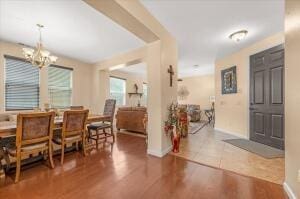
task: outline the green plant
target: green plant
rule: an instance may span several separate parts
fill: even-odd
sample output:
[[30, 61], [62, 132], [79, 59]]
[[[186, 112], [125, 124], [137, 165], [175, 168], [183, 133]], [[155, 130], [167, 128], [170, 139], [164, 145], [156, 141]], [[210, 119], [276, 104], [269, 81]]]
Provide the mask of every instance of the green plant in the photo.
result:
[[173, 129], [178, 127], [178, 117], [177, 113], [178, 111], [178, 107], [177, 103], [175, 104], [176, 103], [171, 103], [171, 104], [168, 108], [168, 117], [166, 122], [165, 120], [165, 125], [164, 127], [166, 134], [170, 134], [173, 130]]

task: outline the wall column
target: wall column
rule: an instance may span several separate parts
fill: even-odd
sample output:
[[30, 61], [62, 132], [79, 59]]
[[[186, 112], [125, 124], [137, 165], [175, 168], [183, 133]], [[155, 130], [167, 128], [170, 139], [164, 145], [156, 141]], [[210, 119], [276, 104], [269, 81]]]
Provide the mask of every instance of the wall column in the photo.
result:
[[95, 114], [102, 114], [103, 112], [105, 101], [105, 100], [109, 98], [109, 90], [110, 86], [109, 81], [109, 72], [106, 70], [101, 70], [95, 69], [95, 71], [93, 73], [93, 77], [92, 92], [91, 97], [92, 95], [92, 110], [91, 112]]
[[300, 141], [299, 123], [300, 107], [300, 90], [299, 77], [300, 71], [299, 62], [300, 40], [300, 2], [293, 0], [286, 0], [285, 3], [285, 68], [285, 180], [284, 187], [288, 194], [290, 198], [300, 198], [300, 149], [299, 145]]
[[[131, 1], [121, 0], [99, 1], [97, 0], [83, 0], [92, 7], [108, 17], [121, 26], [142, 40], [146, 43], [146, 57], [144, 53], [145, 48], [139, 49], [98, 63], [96, 66], [102, 69], [111, 67], [117, 64], [126, 64], [131, 61], [136, 60], [141, 60], [145, 59], [147, 63], [148, 89], [148, 137], [149, 141], [148, 148], [148, 153], [157, 156], [161, 157], [167, 153], [171, 148], [170, 138], [168, 138], [165, 134], [163, 126], [167, 118], [167, 107], [173, 102], [177, 102], [177, 45], [176, 41], [172, 36], [149, 12], [142, 4], [139, 0], [129, 0]], [[169, 86], [170, 77], [168, 71], [169, 65], [172, 65], [176, 75], [173, 76], [173, 87]], [[106, 92], [105, 87], [101, 87], [101, 92]], [[101, 80], [100, 85], [105, 86]]]
[[[147, 58], [148, 98], [148, 148], [147, 153], [156, 156], [161, 157], [170, 151], [171, 145], [170, 138], [165, 135], [164, 128], [164, 123], [167, 119], [168, 107], [172, 102], [177, 102], [177, 50], [176, 41], [171, 38], [166, 40], [154, 42], [148, 45]], [[171, 64], [174, 68], [175, 74], [173, 77], [173, 85], [174, 86], [170, 87], [170, 77], [168, 72], [168, 68]]]

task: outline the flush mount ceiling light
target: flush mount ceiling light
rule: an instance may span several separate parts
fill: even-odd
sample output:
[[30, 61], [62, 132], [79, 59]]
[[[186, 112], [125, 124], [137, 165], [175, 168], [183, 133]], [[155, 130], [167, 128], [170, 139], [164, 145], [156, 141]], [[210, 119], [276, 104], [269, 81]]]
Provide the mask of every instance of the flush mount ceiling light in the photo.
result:
[[236, 32], [235, 32], [230, 35], [229, 38], [235, 41], [236, 42], [238, 42], [245, 38], [248, 33], [248, 31], [246, 30], [241, 30]]

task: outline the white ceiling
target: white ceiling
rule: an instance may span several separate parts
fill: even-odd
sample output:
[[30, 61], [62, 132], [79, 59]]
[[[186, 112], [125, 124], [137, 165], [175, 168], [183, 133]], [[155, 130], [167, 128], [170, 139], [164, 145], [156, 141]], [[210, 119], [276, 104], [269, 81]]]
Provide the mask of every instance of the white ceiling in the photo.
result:
[[[141, 0], [145, 6], [167, 29], [170, 33], [176, 37], [179, 45], [179, 77], [205, 74], [214, 72], [214, 64], [215, 60], [236, 51], [268, 36], [284, 30], [284, 0]], [[248, 35], [245, 40], [237, 44], [228, 38], [231, 33], [241, 29], [245, 29], [249, 31]], [[194, 65], [200, 65], [196, 69]]]
[[146, 78], [147, 72], [147, 67], [146, 63], [138, 63], [140, 64], [131, 65], [117, 70], [133, 75], [143, 76], [141, 77]]
[[143, 42], [132, 34], [80, 0], [0, 0], [0, 39], [3, 40], [35, 46], [38, 38], [38, 32], [36, 26], [37, 22], [45, 25], [42, 35], [44, 44], [46, 48], [54, 53], [81, 60], [85, 62], [92, 63], [99, 61], [105, 58], [143, 46]]
[[[181, 77], [213, 73], [215, 60], [229, 54], [277, 32], [284, 31], [284, 0], [141, 0], [145, 6], [177, 39], [179, 46], [179, 76]], [[119, 53], [143, 46], [143, 42], [132, 34], [80, 0], [0, 0], [0, 39], [34, 46], [39, 38], [35, 23], [41, 23], [45, 25], [42, 35], [45, 47], [56, 54], [78, 59], [90, 63], [94, 63]], [[241, 29], [247, 29], [249, 33], [245, 40], [238, 43], [231, 41], [228, 37], [231, 33]], [[146, 74], [146, 64], [121, 69], [126, 72], [139, 75]], [[197, 69], [194, 65], [198, 65]]]

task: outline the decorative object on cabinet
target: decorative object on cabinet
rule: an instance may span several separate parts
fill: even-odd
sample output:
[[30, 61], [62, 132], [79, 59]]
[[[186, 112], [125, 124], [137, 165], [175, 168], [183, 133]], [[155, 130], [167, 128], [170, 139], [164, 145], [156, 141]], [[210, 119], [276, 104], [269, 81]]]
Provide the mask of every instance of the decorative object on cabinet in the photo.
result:
[[130, 92], [128, 93], [129, 97], [134, 96], [132, 95], [136, 95], [140, 97], [141, 98], [143, 94], [144, 93], [139, 93], [138, 90], [138, 85], [136, 84], [134, 84], [134, 88], [135, 92]]

